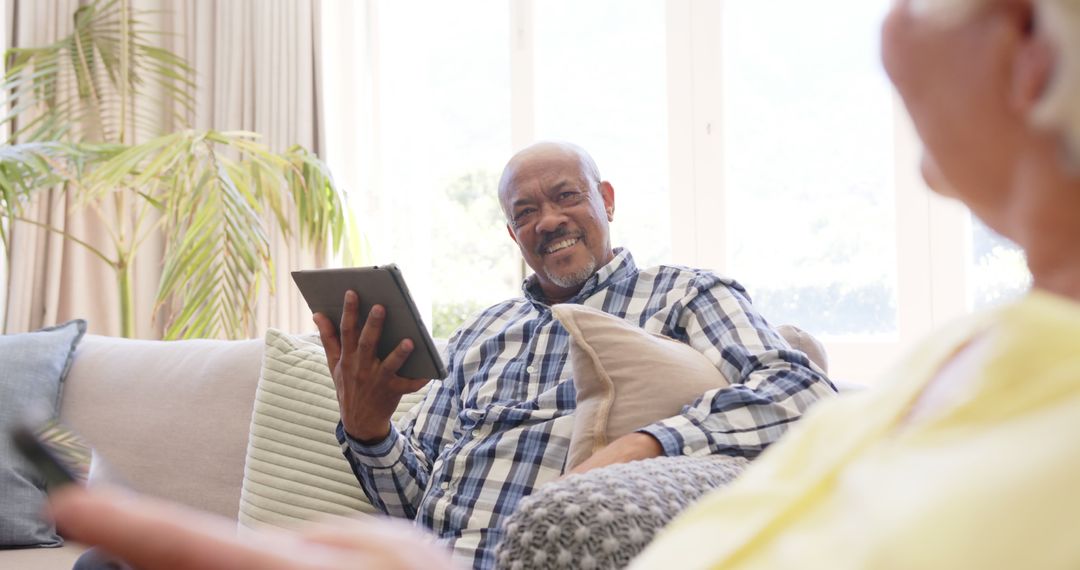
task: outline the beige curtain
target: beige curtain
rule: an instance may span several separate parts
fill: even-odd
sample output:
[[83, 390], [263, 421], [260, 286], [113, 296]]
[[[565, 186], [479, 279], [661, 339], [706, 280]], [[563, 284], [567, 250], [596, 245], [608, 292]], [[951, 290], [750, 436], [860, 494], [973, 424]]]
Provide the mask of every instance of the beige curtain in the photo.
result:
[[[64, 240], [60, 235], [27, 223], [17, 223], [12, 232], [5, 310], [4, 332], [21, 332], [79, 317], [88, 319], [93, 333], [118, 334], [120, 329], [118, 293], [114, 275], [110, 268], [80, 246]], [[78, 0], [56, 0], [45, 2], [16, 0], [11, 3], [9, 46], [25, 47], [51, 43], [71, 32], [73, 25], [72, 14], [79, 5]], [[73, 234], [103, 250], [108, 250], [107, 234], [91, 216], [67, 215], [73, 203], [58, 192], [51, 191], [41, 195], [27, 210], [26, 217]], [[138, 290], [139, 336], [154, 336], [154, 331], [150, 324], [149, 311], [153, 301], [153, 289], [148, 292]], [[140, 282], [148, 282], [147, 275], [156, 283], [152, 251], [141, 260], [136, 272]]]
[[[197, 129], [248, 130], [261, 134], [264, 142], [277, 151], [298, 143], [318, 154], [321, 150], [318, 56], [319, 2], [298, 0], [140, 0], [135, 8], [164, 11], [154, 17], [152, 24], [172, 33], [162, 40], [166, 47], [185, 57], [195, 69], [198, 87], [193, 125]], [[20, 332], [77, 317], [87, 318], [92, 333], [118, 335], [120, 330], [117, 289], [112, 271], [100, 260], [56, 235], [22, 223], [14, 229], [4, 328], [6, 332]], [[258, 337], [269, 325], [288, 330], [310, 329], [310, 314], [290, 281], [289, 270], [322, 266], [323, 257], [304, 253], [297, 241], [276, 237], [271, 249], [276, 271], [273, 297], [266, 286], [260, 293], [253, 335]], [[76, 0], [15, 0], [12, 45], [27, 46], [50, 42], [71, 31], [71, 15], [80, 2]], [[150, 319], [160, 271], [162, 245], [150, 242], [140, 251], [135, 276], [137, 337], [160, 338], [162, 325]], [[30, 214], [40, 222], [58, 226], [95, 244], [104, 245], [104, 231], [91, 216], [65, 216], [65, 208], [54, 196], [44, 197]]]

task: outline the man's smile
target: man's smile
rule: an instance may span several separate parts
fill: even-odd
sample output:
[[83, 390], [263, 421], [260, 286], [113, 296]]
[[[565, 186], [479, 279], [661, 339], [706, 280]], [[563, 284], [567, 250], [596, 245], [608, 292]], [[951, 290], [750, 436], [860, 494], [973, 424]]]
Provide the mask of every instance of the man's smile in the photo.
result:
[[544, 254], [552, 254], [577, 244], [582, 239], [579, 237], [571, 237], [562, 239], [550, 244], [542, 250]]

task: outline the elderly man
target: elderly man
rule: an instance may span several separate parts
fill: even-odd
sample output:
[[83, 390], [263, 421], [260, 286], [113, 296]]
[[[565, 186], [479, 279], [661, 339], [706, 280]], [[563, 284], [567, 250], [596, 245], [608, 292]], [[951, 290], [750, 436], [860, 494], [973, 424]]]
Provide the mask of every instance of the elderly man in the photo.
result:
[[[456, 332], [449, 344], [449, 377], [434, 383], [420, 406], [398, 430], [389, 420], [402, 395], [420, 388], [424, 381], [399, 377], [395, 373], [413, 346], [406, 340], [381, 363], [373, 353], [383, 321], [393, 317], [375, 309], [362, 330], [355, 333], [356, 294], [346, 296], [340, 343], [330, 319], [316, 317], [338, 391], [342, 421], [336, 434], [360, 483], [377, 508], [433, 530], [461, 559], [480, 569], [494, 566], [493, 551], [501, 537], [500, 522], [533, 490], [564, 475], [576, 395], [567, 361], [569, 335], [552, 316], [552, 304], [575, 303], [594, 307], [695, 347], [729, 378], [732, 386], [704, 394], [684, 412], [616, 440], [578, 467], [575, 472], [657, 456], [724, 454], [752, 459], [780, 436], [808, 405], [835, 390], [826, 378], [764, 322], [738, 284], [704, 271], [668, 266], [639, 270], [627, 250], [612, 249], [608, 224], [614, 219], [615, 193], [586, 152], [569, 144], [541, 143], [521, 151], [509, 161], [499, 183], [499, 196], [511, 236], [534, 273], [523, 285], [523, 296], [489, 307]], [[656, 382], [678, 382], [679, 378], [657, 378]]]

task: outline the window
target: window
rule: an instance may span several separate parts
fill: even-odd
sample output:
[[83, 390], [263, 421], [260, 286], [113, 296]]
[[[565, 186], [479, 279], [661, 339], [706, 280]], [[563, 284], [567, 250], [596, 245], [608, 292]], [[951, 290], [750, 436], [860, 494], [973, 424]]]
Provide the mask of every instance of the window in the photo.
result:
[[[724, 187], [727, 195], [726, 221], [729, 273], [748, 287], [757, 307], [774, 323], [795, 323], [819, 335], [851, 337], [895, 333], [897, 329], [892, 103], [891, 89], [878, 61], [876, 26], [890, 3], [882, 0], [840, 0], [829, 11], [814, 3], [779, 0], [729, 0], [723, 18], [723, 109]], [[837, 26], [835, 10], [845, 11], [844, 26]], [[830, 29], [828, 41], [821, 41], [822, 29]]]
[[[509, 33], [507, 4], [476, 0], [448, 3], [435, 0], [386, 0], [363, 3], [329, 2], [325, 5], [331, 69], [345, 69], [360, 77], [327, 76], [328, 117], [337, 114], [343, 121], [328, 120], [328, 161], [351, 197], [360, 228], [370, 246], [366, 264], [398, 263], [418, 304], [437, 336], [447, 338], [466, 317], [493, 303], [518, 294], [521, 274], [516, 247], [507, 235], [496, 195], [497, 178], [510, 152]], [[368, 32], [357, 37], [347, 26]], [[349, 95], [363, 95], [359, 101]]]
[[826, 6], [794, 0], [461, 0], [323, 0], [327, 160], [351, 199], [370, 249], [368, 263], [398, 262], [437, 336], [447, 336], [470, 312], [518, 293], [526, 269], [506, 232], [494, 189], [509, 154], [539, 139], [563, 139], [585, 146], [617, 191], [613, 244], [628, 246], [641, 266], [664, 262], [710, 268], [741, 281], [770, 322], [796, 324], [825, 341], [834, 378], [870, 383], [911, 344], [950, 319], [1020, 294], [1031, 283], [1020, 250], [971, 219], [962, 206], [928, 192], [918, 174], [919, 140], [879, 64], [878, 33], [890, 0], [834, 0]]
[[612, 182], [616, 192], [616, 222], [612, 226], [612, 243], [628, 247], [641, 267], [667, 262], [671, 252], [667, 153], [666, 40], [664, 0], [544, 0], [535, 3], [535, 139], [555, 139], [572, 141], [587, 149], [597, 162], [602, 177]]

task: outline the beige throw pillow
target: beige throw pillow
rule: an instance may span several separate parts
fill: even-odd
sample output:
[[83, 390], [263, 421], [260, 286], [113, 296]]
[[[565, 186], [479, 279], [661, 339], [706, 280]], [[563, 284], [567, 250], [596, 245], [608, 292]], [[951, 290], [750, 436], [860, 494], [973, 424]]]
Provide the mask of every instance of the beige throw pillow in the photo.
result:
[[649, 333], [634, 324], [596, 309], [580, 305], [562, 304], [551, 307], [555, 316], [571, 335], [570, 357], [577, 394], [577, 404], [567, 466], [569, 470], [615, 439], [655, 422], [678, 414], [684, 406], [709, 390], [728, 386], [729, 382], [707, 358], [688, 345], [661, 335]]
[[[265, 525], [289, 527], [300, 521], [332, 515], [351, 515], [375, 512], [346, 462], [334, 433], [339, 417], [336, 394], [319, 339], [313, 335], [301, 336], [289, 335], [272, 329], [267, 332], [262, 371], [256, 392], [241, 494], [239, 523], [248, 527]], [[402, 399], [393, 417], [395, 422], [422, 399], [427, 388]]]

